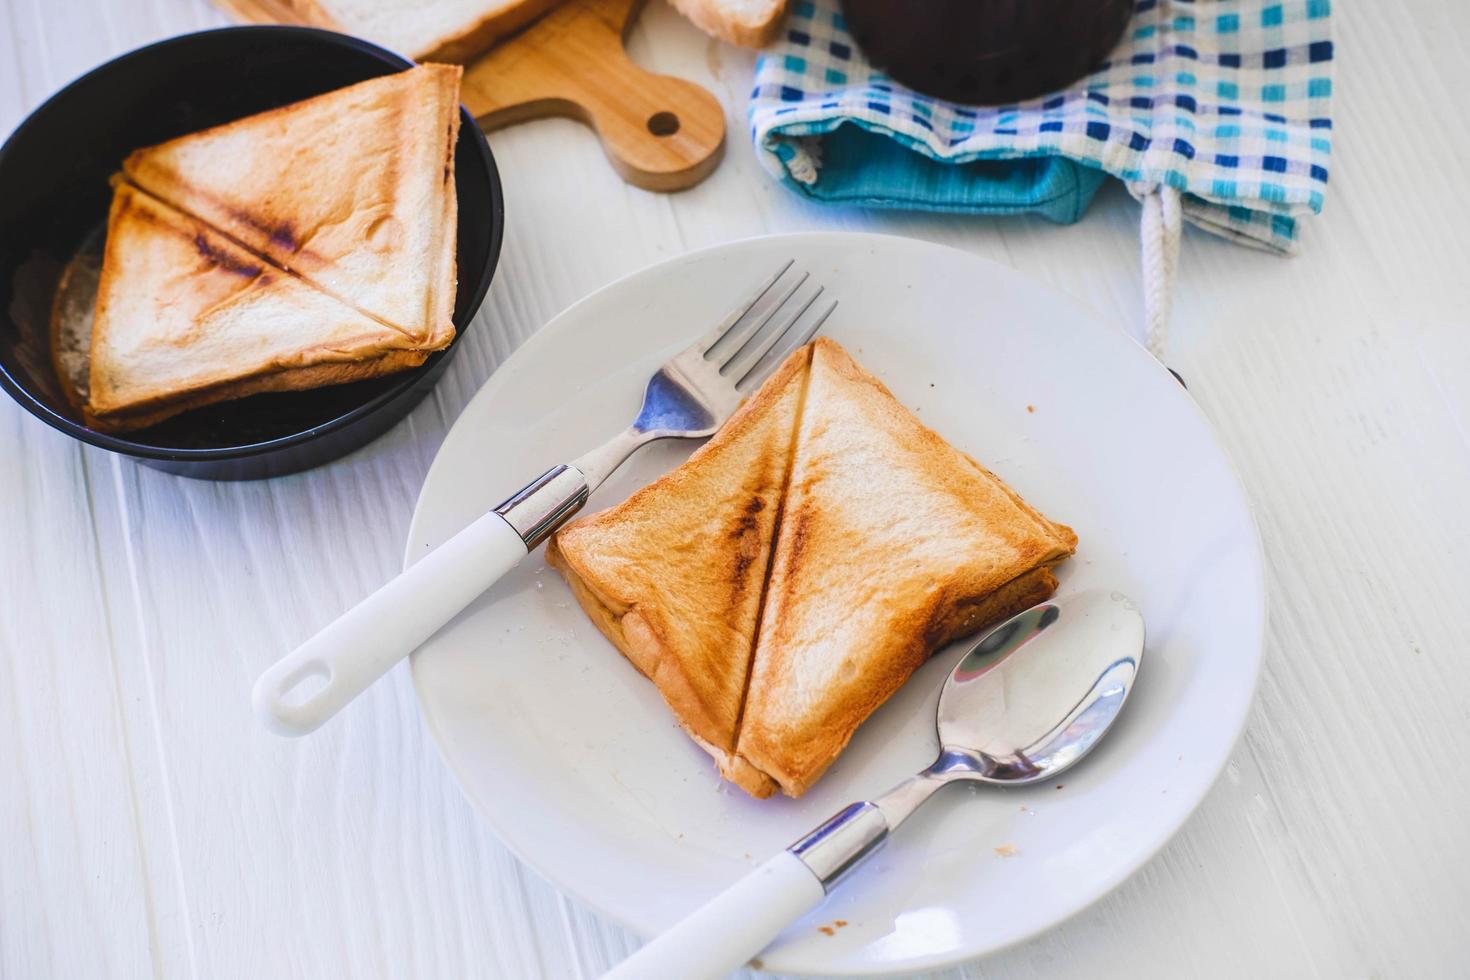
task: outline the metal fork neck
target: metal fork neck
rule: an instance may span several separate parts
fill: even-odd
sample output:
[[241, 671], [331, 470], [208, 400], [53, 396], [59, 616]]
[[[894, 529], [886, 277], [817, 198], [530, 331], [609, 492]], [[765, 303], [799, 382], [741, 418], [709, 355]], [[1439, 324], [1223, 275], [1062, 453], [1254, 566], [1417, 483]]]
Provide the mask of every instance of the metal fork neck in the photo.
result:
[[533, 550], [585, 505], [590, 493], [603, 483], [610, 474], [636, 450], [657, 436], [630, 428], [602, 445], [569, 464], [562, 464], [552, 467], [494, 509], [520, 536], [528, 551]]
[[658, 437], [658, 435], [630, 427], [603, 444], [572, 461], [570, 465], [584, 476], [589, 492], [595, 490], [625, 461], [639, 448]]
[[540, 544], [584, 505], [590, 493], [590, 487], [583, 473], [573, 466], [560, 464], [550, 469], [494, 509], [520, 536], [528, 552]]

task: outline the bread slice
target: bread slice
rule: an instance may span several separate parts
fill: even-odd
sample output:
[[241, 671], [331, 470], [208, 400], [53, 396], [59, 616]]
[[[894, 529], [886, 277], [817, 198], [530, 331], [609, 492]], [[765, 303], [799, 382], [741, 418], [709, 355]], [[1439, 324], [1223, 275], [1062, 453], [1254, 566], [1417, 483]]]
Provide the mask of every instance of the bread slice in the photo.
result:
[[146, 426], [184, 410], [256, 392], [302, 389], [368, 377], [421, 364], [426, 353], [410, 347], [403, 334], [339, 302], [288, 273], [275, 268], [207, 226], [126, 183], [116, 180], [92, 328], [85, 416], [101, 429], [122, 430]]
[[102, 256], [84, 247], [72, 256], [57, 283], [53, 299], [49, 327], [49, 336], [53, 368], [67, 403], [78, 414], [83, 413], [86, 407], [90, 368], [90, 354], [91, 332], [97, 288], [101, 273]]
[[283, 23], [304, 24], [357, 35], [419, 61], [442, 61], [464, 63], [549, 10], [558, 0], [215, 0], [221, 6], [245, 20], [260, 23]]
[[736, 44], [751, 47], [761, 47], [773, 40], [779, 29], [787, 7], [787, 0], [672, 0], [673, 5], [705, 32]]
[[454, 150], [458, 127], [458, 66], [427, 65], [381, 77], [133, 152], [122, 165], [126, 178], [138, 187], [404, 335], [412, 347], [431, 351], [446, 346], [454, 335], [456, 212]]
[[858, 728], [938, 647], [1046, 598], [1057, 584], [1049, 568], [1074, 552], [1077, 540], [1071, 529], [1048, 520], [982, 467], [928, 429], [830, 339], [815, 341], [807, 392], [735, 752], [741, 764], [728, 773], [744, 786], [741, 773], [756, 770], [775, 780], [786, 794], [798, 797], [827, 769]]
[[578, 601], [604, 634], [656, 685], [688, 733], [715, 758], [722, 774], [755, 796], [800, 795], [826, 770], [860, 725], [938, 647], [1041, 601], [1058, 586], [1051, 568], [1076, 550], [1076, 534], [1038, 513], [995, 476], [920, 423], [834, 342], [821, 339], [795, 353], [717, 435], [681, 466], [615, 507], [567, 526], [547, 546], [547, 561], [565, 575]]
[[[777, 528], [810, 352], [804, 347], [789, 357], [765, 383], [690, 460], [609, 510], [579, 520], [562, 529], [547, 547], [547, 561], [567, 578], [579, 603], [609, 640], [656, 686], [687, 732], [726, 769], [730, 766], [774, 533]], [[775, 784], [762, 784], [755, 773], [748, 781], [768, 794]]]

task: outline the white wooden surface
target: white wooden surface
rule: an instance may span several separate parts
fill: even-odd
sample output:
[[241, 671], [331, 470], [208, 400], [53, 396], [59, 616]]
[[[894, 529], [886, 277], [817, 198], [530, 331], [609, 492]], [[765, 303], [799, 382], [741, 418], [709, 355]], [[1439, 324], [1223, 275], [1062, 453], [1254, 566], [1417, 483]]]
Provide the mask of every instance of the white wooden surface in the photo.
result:
[[[684, 250], [766, 232], [819, 228], [873, 229], [937, 240], [1010, 265], [1128, 325], [1140, 321], [1135, 203], [1113, 186], [1078, 226], [823, 209], [804, 204], [763, 176], [742, 133], [751, 55], [708, 41], [661, 4], [648, 9], [631, 45], [643, 63], [704, 82], [726, 103], [732, 137], [726, 162], [706, 184], [676, 197], [645, 194], [616, 180], [589, 134], [568, 121], [535, 122], [491, 136], [508, 195], [508, 225], [500, 272], [462, 354], [425, 405], [378, 443], [325, 469], [264, 483], [214, 484], [176, 479], [69, 441], [4, 400], [0, 422], [0, 977], [593, 977], [638, 941], [558, 894], [479, 825], [426, 738], [402, 667], [329, 728], [298, 742], [268, 736], [249, 715], [248, 689], [261, 668], [397, 570], [414, 498], [439, 441], [466, 400], [512, 350], [560, 308], [611, 279]], [[1246, 736], [1201, 811], [1150, 865], [1105, 901], [1039, 940], [951, 974], [972, 977], [1463, 977], [1470, 898], [1470, 653], [1466, 569], [1470, 554], [1470, 216], [1463, 174], [1470, 155], [1470, 9], [1459, 0], [1409, 3], [1340, 3], [1336, 152], [1327, 213], [1307, 228], [1303, 256], [1284, 261], [1188, 232], [1169, 357], [1217, 427], [1255, 503], [1270, 569], [1271, 619], [1263, 681]], [[0, 130], [83, 70], [145, 41], [225, 22], [204, 0], [0, 0]]]

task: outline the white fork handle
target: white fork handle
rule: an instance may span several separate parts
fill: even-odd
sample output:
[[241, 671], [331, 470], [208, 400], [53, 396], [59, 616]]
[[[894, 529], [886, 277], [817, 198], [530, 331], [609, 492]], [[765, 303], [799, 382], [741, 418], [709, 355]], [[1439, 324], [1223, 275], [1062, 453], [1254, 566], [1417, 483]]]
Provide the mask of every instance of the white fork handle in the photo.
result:
[[263, 673], [255, 685], [252, 697], [255, 712], [267, 727], [281, 735], [304, 735], [317, 728], [420, 645], [517, 564], [528, 552], [521, 535], [493, 510], [415, 562], [410, 567]]
[[821, 903], [826, 893], [817, 876], [798, 856], [783, 850], [611, 970], [602, 980], [715, 980], [741, 968], [793, 922]]

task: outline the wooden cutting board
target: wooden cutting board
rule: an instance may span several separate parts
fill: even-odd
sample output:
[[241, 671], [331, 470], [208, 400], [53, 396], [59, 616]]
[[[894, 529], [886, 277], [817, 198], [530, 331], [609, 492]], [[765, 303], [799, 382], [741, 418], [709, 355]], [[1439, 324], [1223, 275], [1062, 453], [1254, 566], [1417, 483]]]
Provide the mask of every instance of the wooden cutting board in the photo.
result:
[[[725, 123], [722, 106], [706, 89], [686, 80], [647, 72], [632, 62], [624, 50], [624, 37], [645, 0], [567, 0], [519, 33], [501, 41], [478, 59], [467, 62], [461, 101], [487, 132], [529, 119], [563, 115], [583, 121], [597, 132], [611, 165], [629, 183], [654, 191], [674, 191], [693, 186], [713, 171], [723, 152]], [[331, 27], [283, 0], [215, 0], [232, 13], [252, 22], [292, 23]]]

